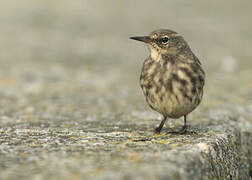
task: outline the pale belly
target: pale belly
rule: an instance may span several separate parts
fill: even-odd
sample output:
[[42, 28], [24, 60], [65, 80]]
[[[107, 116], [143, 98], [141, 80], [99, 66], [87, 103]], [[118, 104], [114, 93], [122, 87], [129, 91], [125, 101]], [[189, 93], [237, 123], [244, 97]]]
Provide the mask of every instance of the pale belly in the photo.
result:
[[173, 83], [173, 91], [171, 92], [164, 86], [155, 86], [157, 85], [150, 82], [149, 81], [151, 88], [147, 88], [146, 83], [145, 86], [141, 86], [144, 94], [146, 98], [146, 100], [150, 106], [152, 108], [163, 115], [172, 118], [180, 118], [180, 117], [188, 114], [194, 110], [199, 104], [201, 100], [203, 91], [199, 89], [197, 89], [197, 93], [193, 94], [195, 95], [189, 93], [187, 94], [181, 92], [181, 86], [180, 88], [176, 87], [176, 83]]
[[[146, 99], [148, 103], [153, 109], [162, 114], [165, 116], [172, 118], [179, 118], [190, 113], [191, 112], [198, 106], [198, 103], [193, 98], [192, 102], [189, 100], [181, 96], [181, 94], [175, 95], [177, 94], [168, 94], [162, 97], [162, 101], [159, 96], [154, 93], [153, 95], [146, 96]], [[150, 94], [152, 94], [151, 91]]]

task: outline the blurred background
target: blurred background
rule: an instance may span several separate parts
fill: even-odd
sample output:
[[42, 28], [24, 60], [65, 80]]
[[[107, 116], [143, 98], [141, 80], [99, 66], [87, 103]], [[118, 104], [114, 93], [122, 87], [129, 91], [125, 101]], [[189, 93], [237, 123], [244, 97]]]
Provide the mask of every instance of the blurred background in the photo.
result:
[[[129, 36], [138, 35], [145, 35], [158, 28], [170, 28], [182, 34], [201, 61], [207, 73], [207, 90], [212, 96], [219, 89], [228, 89], [227, 94], [222, 94], [219, 98], [232, 101], [234, 97], [242, 100], [242, 96], [250, 94], [250, 99], [252, 94], [243, 90], [239, 83], [249, 83], [243, 87], [250, 86], [249, 80], [251, 76], [250, 72], [251, 64], [251, 20], [250, 1], [187, 1], [166, 2], [161, 0], [157, 1], [146, 0], [142, 1], [118, 1], [114, 0], [102, 1], [83, 1], [79, 0], [71, 1], [64, 0], [58, 1], [30, 1], [26, 0], [18, 1], [0, 1], [0, 83], [2, 93], [18, 93], [15, 88], [21, 89], [26, 88], [31, 93], [36, 93], [42, 89], [37, 85], [43, 83], [59, 84], [67, 81], [68, 89], [72, 82], [84, 87], [86, 90], [97, 91], [101, 88], [101, 94], [104, 88], [111, 88], [116, 91], [132, 91], [137, 95], [140, 89], [131, 89], [139, 86], [138, 82], [141, 66], [148, 53], [147, 48], [142, 44], [129, 40]], [[12, 81], [18, 81], [14, 88]], [[26, 87], [22, 86], [28, 81]]]
[[[149, 52], [144, 44], [129, 39], [130, 36], [145, 35], [156, 29], [163, 28], [169, 28], [182, 34], [202, 63], [206, 73], [206, 82], [204, 98], [201, 106], [189, 118], [198, 120], [209, 117], [212, 108], [227, 104], [252, 107], [251, 58], [252, 25], [251, 20], [252, 14], [251, 7], [252, 3], [248, 0], [238, 1], [233, 0], [225, 1], [214, 0], [210, 1], [180, 0], [175, 1], [155, 0], [134, 0], [122, 1], [114, 0], [98, 1], [76, 0], [72, 1], [66, 0], [0, 0], [0, 124], [2, 136], [0, 137], [1, 143], [5, 143], [0, 153], [0, 168], [2, 177], [7, 177], [8, 172], [24, 174], [35, 173], [42, 171], [60, 170], [61, 161], [64, 156], [71, 157], [78, 152], [83, 153], [83, 144], [77, 146], [75, 141], [65, 140], [68, 134], [56, 141], [54, 137], [50, 140], [51, 131], [59, 134], [63, 131], [72, 133], [91, 132], [113, 132], [121, 128], [123, 132], [140, 130], [151, 133], [153, 127], [160, 122], [155, 120], [160, 115], [150, 110], [145, 101], [138, 83], [141, 67]], [[31, 130], [38, 131], [44, 135], [27, 135]], [[27, 161], [26, 172], [18, 166]], [[50, 161], [55, 156], [59, 157], [59, 161]], [[72, 143], [76, 145], [69, 147], [64, 145]], [[49, 141], [48, 146], [39, 146]], [[37, 142], [29, 148], [31, 142]], [[60, 174], [68, 173], [68, 169]], [[31, 155], [25, 156], [26, 151]], [[36, 152], [32, 147], [37, 147]], [[53, 164], [58, 162], [57, 167]]]
[[163, 28], [170, 28], [182, 34], [202, 63], [207, 75], [204, 99], [202, 107], [208, 107], [226, 103], [245, 104], [250, 104], [252, 99], [251, 82], [251, 58], [252, 54], [251, 47], [251, 20], [250, 1], [165, 1], [161, 0], [157, 1], [146, 0], [142, 1], [118, 1], [114, 0], [100, 1], [96, 0], [90, 1], [77, 0], [73, 1], [64, 0], [42, 1], [37, 0], [33, 1], [25, 0], [19, 1], [12, 0], [8, 1], [0, 1], [0, 106], [3, 122], [14, 122], [8, 117], [17, 117], [21, 122], [29, 117], [31, 121], [51, 118], [54, 122], [58, 118], [54, 115], [63, 115], [58, 121], [62, 121], [62, 117], [69, 117], [83, 120], [84, 115], [92, 114], [96, 116], [97, 114], [122, 113], [126, 114], [135, 111], [149, 110], [146, 104], [139, 86], [138, 80], [142, 64], [149, 52], [144, 44], [130, 40], [129, 36], [145, 35], [156, 29]]
[[[98, 101], [97, 97], [103, 98], [107, 96], [117, 101], [114, 95], [126, 95], [138, 102], [138, 95], [141, 106], [143, 98], [138, 83], [139, 75], [143, 61], [148, 56], [148, 51], [145, 45], [129, 40], [130, 35], [145, 35], [158, 28], [170, 28], [182, 34], [201, 61], [207, 74], [206, 89], [206, 99], [212, 96], [218, 96], [217, 101], [233, 101], [238, 104], [252, 99], [252, 93], [249, 89], [252, 85], [250, 80], [251, 74], [251, 19], [252, 13], [250, 9], [251, 1], [245, 1], [165, 1], [161, 0], [157, 1], [146, 0], [142, 1], [118, 1], [114, 0], [100, 1], [84, 1], [80, 0], [70, 1], [65, 0], [41, 1], [37, 0], [33, 1], [26, 0], [18, 1], [0, 1], [0, 81], [1, 107], [6, 106], [6, 96], [10, 101], [17, 96], [27, 97], [22, 93], [27, 93], [41, 100], [40, 96], [62, 96], [69, 95], [66, 89], [76, 88], [81, 96], [81, 90], [87, 101]], [[24, 98], [23, 100], [31, 101], [31, 98]], [[127, 104], [132, 104], [132, 100], [128, 100]], [[48, 92], [47, 88], [51, 88]], [[20, 101], [15, 105], [19, 105]]]

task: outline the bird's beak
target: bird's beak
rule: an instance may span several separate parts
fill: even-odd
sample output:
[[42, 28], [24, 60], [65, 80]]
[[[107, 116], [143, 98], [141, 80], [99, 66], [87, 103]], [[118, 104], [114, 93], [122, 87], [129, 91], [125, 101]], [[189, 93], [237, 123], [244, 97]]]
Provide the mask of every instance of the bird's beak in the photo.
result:
[[134, 37], [130, 37], [130, 39], [131, 39], [144, 42], [147, 43], [151, 42], [151, 38], [148, 36], [136, 36]]

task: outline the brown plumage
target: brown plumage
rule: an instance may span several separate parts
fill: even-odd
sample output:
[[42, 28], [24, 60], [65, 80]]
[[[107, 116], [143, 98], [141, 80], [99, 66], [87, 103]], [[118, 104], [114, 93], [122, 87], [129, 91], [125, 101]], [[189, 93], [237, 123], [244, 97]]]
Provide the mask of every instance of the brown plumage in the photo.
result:
[[142, 41], [148, 44], [150, 51], [150, 55], [144, 62], [141, 73], [140, 80], [140, 84], [147, 101], [151, 108], [162, 114], [164, 118], [158, 128], [154, 129], [156, 133], [160, 133], [163, 126], [168, 117], [176, 119], [184, 116], [184, 126], [179, 132], [175, 132], [181, 134], [186, 132], [186, 116], [196, 108], [202, 100], [205, 75], [200, 62], [191, 50], [189, 46], [181, 35], [171, 30], [164, 29], [154, 31], [147, 36], [143, 36], [131, 37], [131, 39]]

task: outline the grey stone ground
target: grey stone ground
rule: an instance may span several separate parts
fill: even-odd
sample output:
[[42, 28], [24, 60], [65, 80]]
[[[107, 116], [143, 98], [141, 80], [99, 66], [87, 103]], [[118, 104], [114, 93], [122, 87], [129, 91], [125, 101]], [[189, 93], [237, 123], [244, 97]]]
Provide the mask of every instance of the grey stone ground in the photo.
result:
[[[251, 39], [251, 18], [250, 1], [207, 2], [195, 1], [176, 1], [172, 2], [158, 1], [67, 1], [24, 1], [0, 1], [0, 179], [201, 179], [251, 179], [252, 169], [252, 126]], [[148, 55], [144, 45], [128, 40], [129, 36], [146, 34], [159, 27], [171, 28], [182, 33], [202, 62], [207, 74], [205, 94], [201, 106], [188, 117], [190, 128], [198, 132], [198, 134], [176, 135], [165, 134], [170, 128], [177, 129], [183, 124], [182, 120], [170, 120], [161, 135], [153, 135], [152, 129], [160, 123], [160, 115], [152, 111], [146, 104], [138, 84], [138, 78], [143, 60]]]

